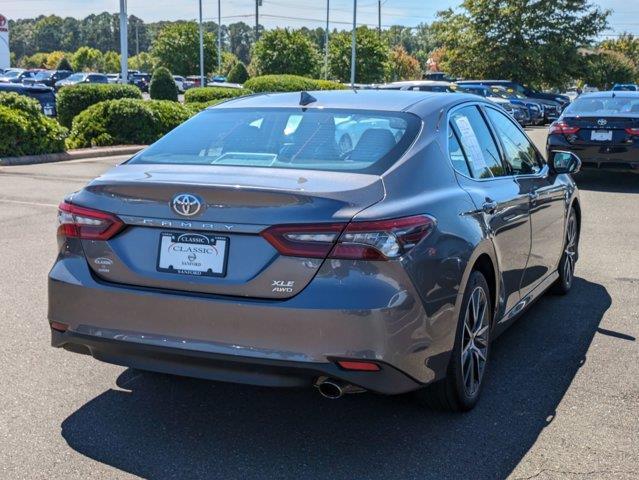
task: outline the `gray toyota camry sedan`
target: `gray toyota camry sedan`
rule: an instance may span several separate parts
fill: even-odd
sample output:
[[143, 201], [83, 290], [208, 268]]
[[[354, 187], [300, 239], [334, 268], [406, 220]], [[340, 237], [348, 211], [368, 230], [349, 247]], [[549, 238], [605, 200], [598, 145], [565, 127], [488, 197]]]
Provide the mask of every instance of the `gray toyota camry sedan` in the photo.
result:
[[580, 159], [568, 152], [552, 152], [547, 162], [512, 118], [497, 105], [475, 96], [396, 91], [330, 91], [254, 95], [232, 100], [202, 112], [143, 151], [67, 197], [59, 206], [59, 254], [49, 276], [49, 319], [53, 345], [119, 365], [179, 375], [266, 386], [313, 387], [329, 399], [364, 390], [385, 394], [413, 392], [428, 405], [460, 411], [472, 408], [477, 402], [490, 358], [491, 341], [545, 291], [569, 292], [578, 253], [581, 212], [577, 189], [570, 175], [580, 168]]

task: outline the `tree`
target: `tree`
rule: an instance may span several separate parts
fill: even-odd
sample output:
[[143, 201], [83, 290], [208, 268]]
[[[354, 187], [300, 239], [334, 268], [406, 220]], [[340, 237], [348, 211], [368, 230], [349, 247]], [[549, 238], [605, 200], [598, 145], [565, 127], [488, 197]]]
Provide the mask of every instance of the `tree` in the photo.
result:
[[[166, 26], [159, 32], [152, 49], [152, 54], [157, 58], [159, 66], [164, 66], [176, 74], [189, 75], [200, 71], [199, 46], [199, 32], [197, 24], [193, 22], [185, 22]], [[204, 64], [205, 72], [211, 72], [214, 68], [214, 61], [217, 57], [217, 52], [213, 35], [205, 31], [204, 38]]]
[[67, 58], [63, 57], [59, 62], [55, 69], [60, 70], [68, 70], [73, 71], [73, 68], [71, 64]]
[[230, 52], [222, 52], [221, 59], [222, 61], [222, 65], [221, 69], [218, 73], [225, 76], [228, 76], [230, 72], [235, 66], [240, 61], [237, 56]]
[[81, 47], [72, 55], [71, 63], [74, 71], [94, 71], [99, 70], [102, 63], [102, 53], [96, 49], [88, 47]]
[[623, 33], [618, 38], [605, 40], [600, 44], [600, 48], [604, 50], [618, 52], [623, 54], [627, 57], [639, 68], [639, 38], [629, 33]]
[[100, 70], [106, 72], [119, 72], [121, 68], [120, 61], [120, 55], [116, 52], [112, 51], [108, 51], [103, 55]]
[[146, 52], [141, 52], [140, 54], [128, 58], [128, 65], [129, 69], [138, 70], [143, 72], [152, 73], [157, 65], [157, 59], [150, 54]]
[[407, 53], [403, 46], [399, 45], [390, 50], [387, 66], [386, 81], [410, 80], [421, 79], [421, 69], [420, 62], [414, 57]]
[[235, 23], [229, 24], [227, 28], [230, 52], [237, 56], [239, 60], [246, 64], [250, 63], [250, 54], [253, 35], [253, 27], [250, 26], [243, 22], [237, 22]]
[[55, 69], [63, 57], [64, 58], [68, 53], [61, 51], [53, 51], [47, 55], [44, 65], [44, 68], [51, 69]]
[[61, 44], [63, 35], [62, 29], [63, 25], [63, 19], [55, 15], [51, 15], [46, 17], [43, 17], [34, 24], [33, 39], [35, 43], [35, 47], [38, 52], [52, 52], [61, 48]]
[[[356, 83], [371, 83], [380, 82], [384, 79], [389, 49], [382, 39], [380, 39], [376, 31], [363, 26], [356, 29]], [[331, 76], [341, 81], [346, 82], [350, 80], [351, 62], [351, 32], [339, 32], [332, 34], [329, 45], [329, 71]]]
[[251, 66], [256, 75], [277, 74], [289, 74], [313, 77], [319, 75], [320, 59], [319, 51], [309, 38], [305, 36], [300, 32], [287, 29], [278, 28], [264, 33], [254, 46]]
[[45, 66], [48, 54], [44, 53], [36, 53], [31, 56], [26, 56], [21, 58], [20, 62], [20, 66], [23, 68], [32, 69], [45, 68]]
[[505, 78], [529, 84], [559, 86], [567, 82], [579, 72], [582, 59], [577, 52], [579, 47], [588, 44], [607, 27], [607, 18], [610, 12], [602, 10], [586, 0], [544, 0], [534, 2], [534, 8], [529, 0], [464, 0], [459, 13], [449, 9], [438, 14], [439, 20], [432, 25], [437, 38], [444, 48], [443, 68], [453, 75], [469, 78]]
[[630, 83], [636, 81], [639, 77], [639, 72], [633, 62], [624, 54], [616, 51], [600, 50], [596, 53], [585, 56], [585, 71], [582, 77], [585, 83], [606, 90], [610, 88], [616, 83]]
[[160, 100], [169, 100], [177, 102], [178, 100], [178, 91], [177, 86], [170, 71], [164, 67], [159, 67], [154, 72], [150, 82], [149, 91], [151, 99]]
[[237, 62], [234, 66], [229, 73], [227, 77], [227, 81], [231, 83], [236, 83], [243, 84], [249, 79], [249, 75], [245, 65], [241, 62]]

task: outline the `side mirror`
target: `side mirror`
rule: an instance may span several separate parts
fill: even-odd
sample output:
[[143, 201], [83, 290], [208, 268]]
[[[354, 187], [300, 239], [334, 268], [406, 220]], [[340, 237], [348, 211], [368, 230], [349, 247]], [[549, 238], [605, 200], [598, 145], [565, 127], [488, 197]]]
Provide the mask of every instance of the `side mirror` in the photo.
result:
[[575, 154], [571, 152], [561, 151], [551, 151], [549, 160], [548, 161], [550, 168], [557, 174], [574, 174], [580, 171], [582, 163], [579, 157]]

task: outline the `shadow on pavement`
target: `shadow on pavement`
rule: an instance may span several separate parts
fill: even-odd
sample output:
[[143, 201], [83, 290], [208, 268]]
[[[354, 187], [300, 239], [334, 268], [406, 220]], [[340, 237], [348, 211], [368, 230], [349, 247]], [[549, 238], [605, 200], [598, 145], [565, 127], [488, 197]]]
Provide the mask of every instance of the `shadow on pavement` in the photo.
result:
[[337, 401], [327, 401], [314, 392], [258, 388], [181, 378], [127, 370], [118, 379], [119, 390], [109, 390], [84, 405], [62, 422], [62, 435], [71, 447], [85, 456], [145, 478], [325, 478], [342, 479], [449, 478], [498, 479], [511, 473], [547, 425], [554, 420], [557, 407], [580, 367], [586, 362], [588, 348], [611, 299], [604, 286], [578, 278], [570, 295], [563, 297], [545, 296], [495, 342], [482, 400], [474, 411], [459, 415], [431, 411], [417, 405], [410, 396], [385, 397], [368, 394], [352, 395]]
[[614, 172], [602, 170], [583, 170], [574, 177], [579, 189], [586, 190], [619, 193], [639, 193], [639, 174], [630, 172]]

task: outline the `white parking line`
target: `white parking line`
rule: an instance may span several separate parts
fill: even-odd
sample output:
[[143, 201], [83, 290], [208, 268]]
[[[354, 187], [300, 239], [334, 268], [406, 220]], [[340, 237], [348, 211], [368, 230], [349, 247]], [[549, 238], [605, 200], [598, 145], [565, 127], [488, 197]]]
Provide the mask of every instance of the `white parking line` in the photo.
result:
[[50, 207], [57, 208], [58, 206], [57, 204], [53, 204], [37, 202], [24, 201], [1, 198], [0, 197], [0, 202], [1, 202], [26, 205]]

